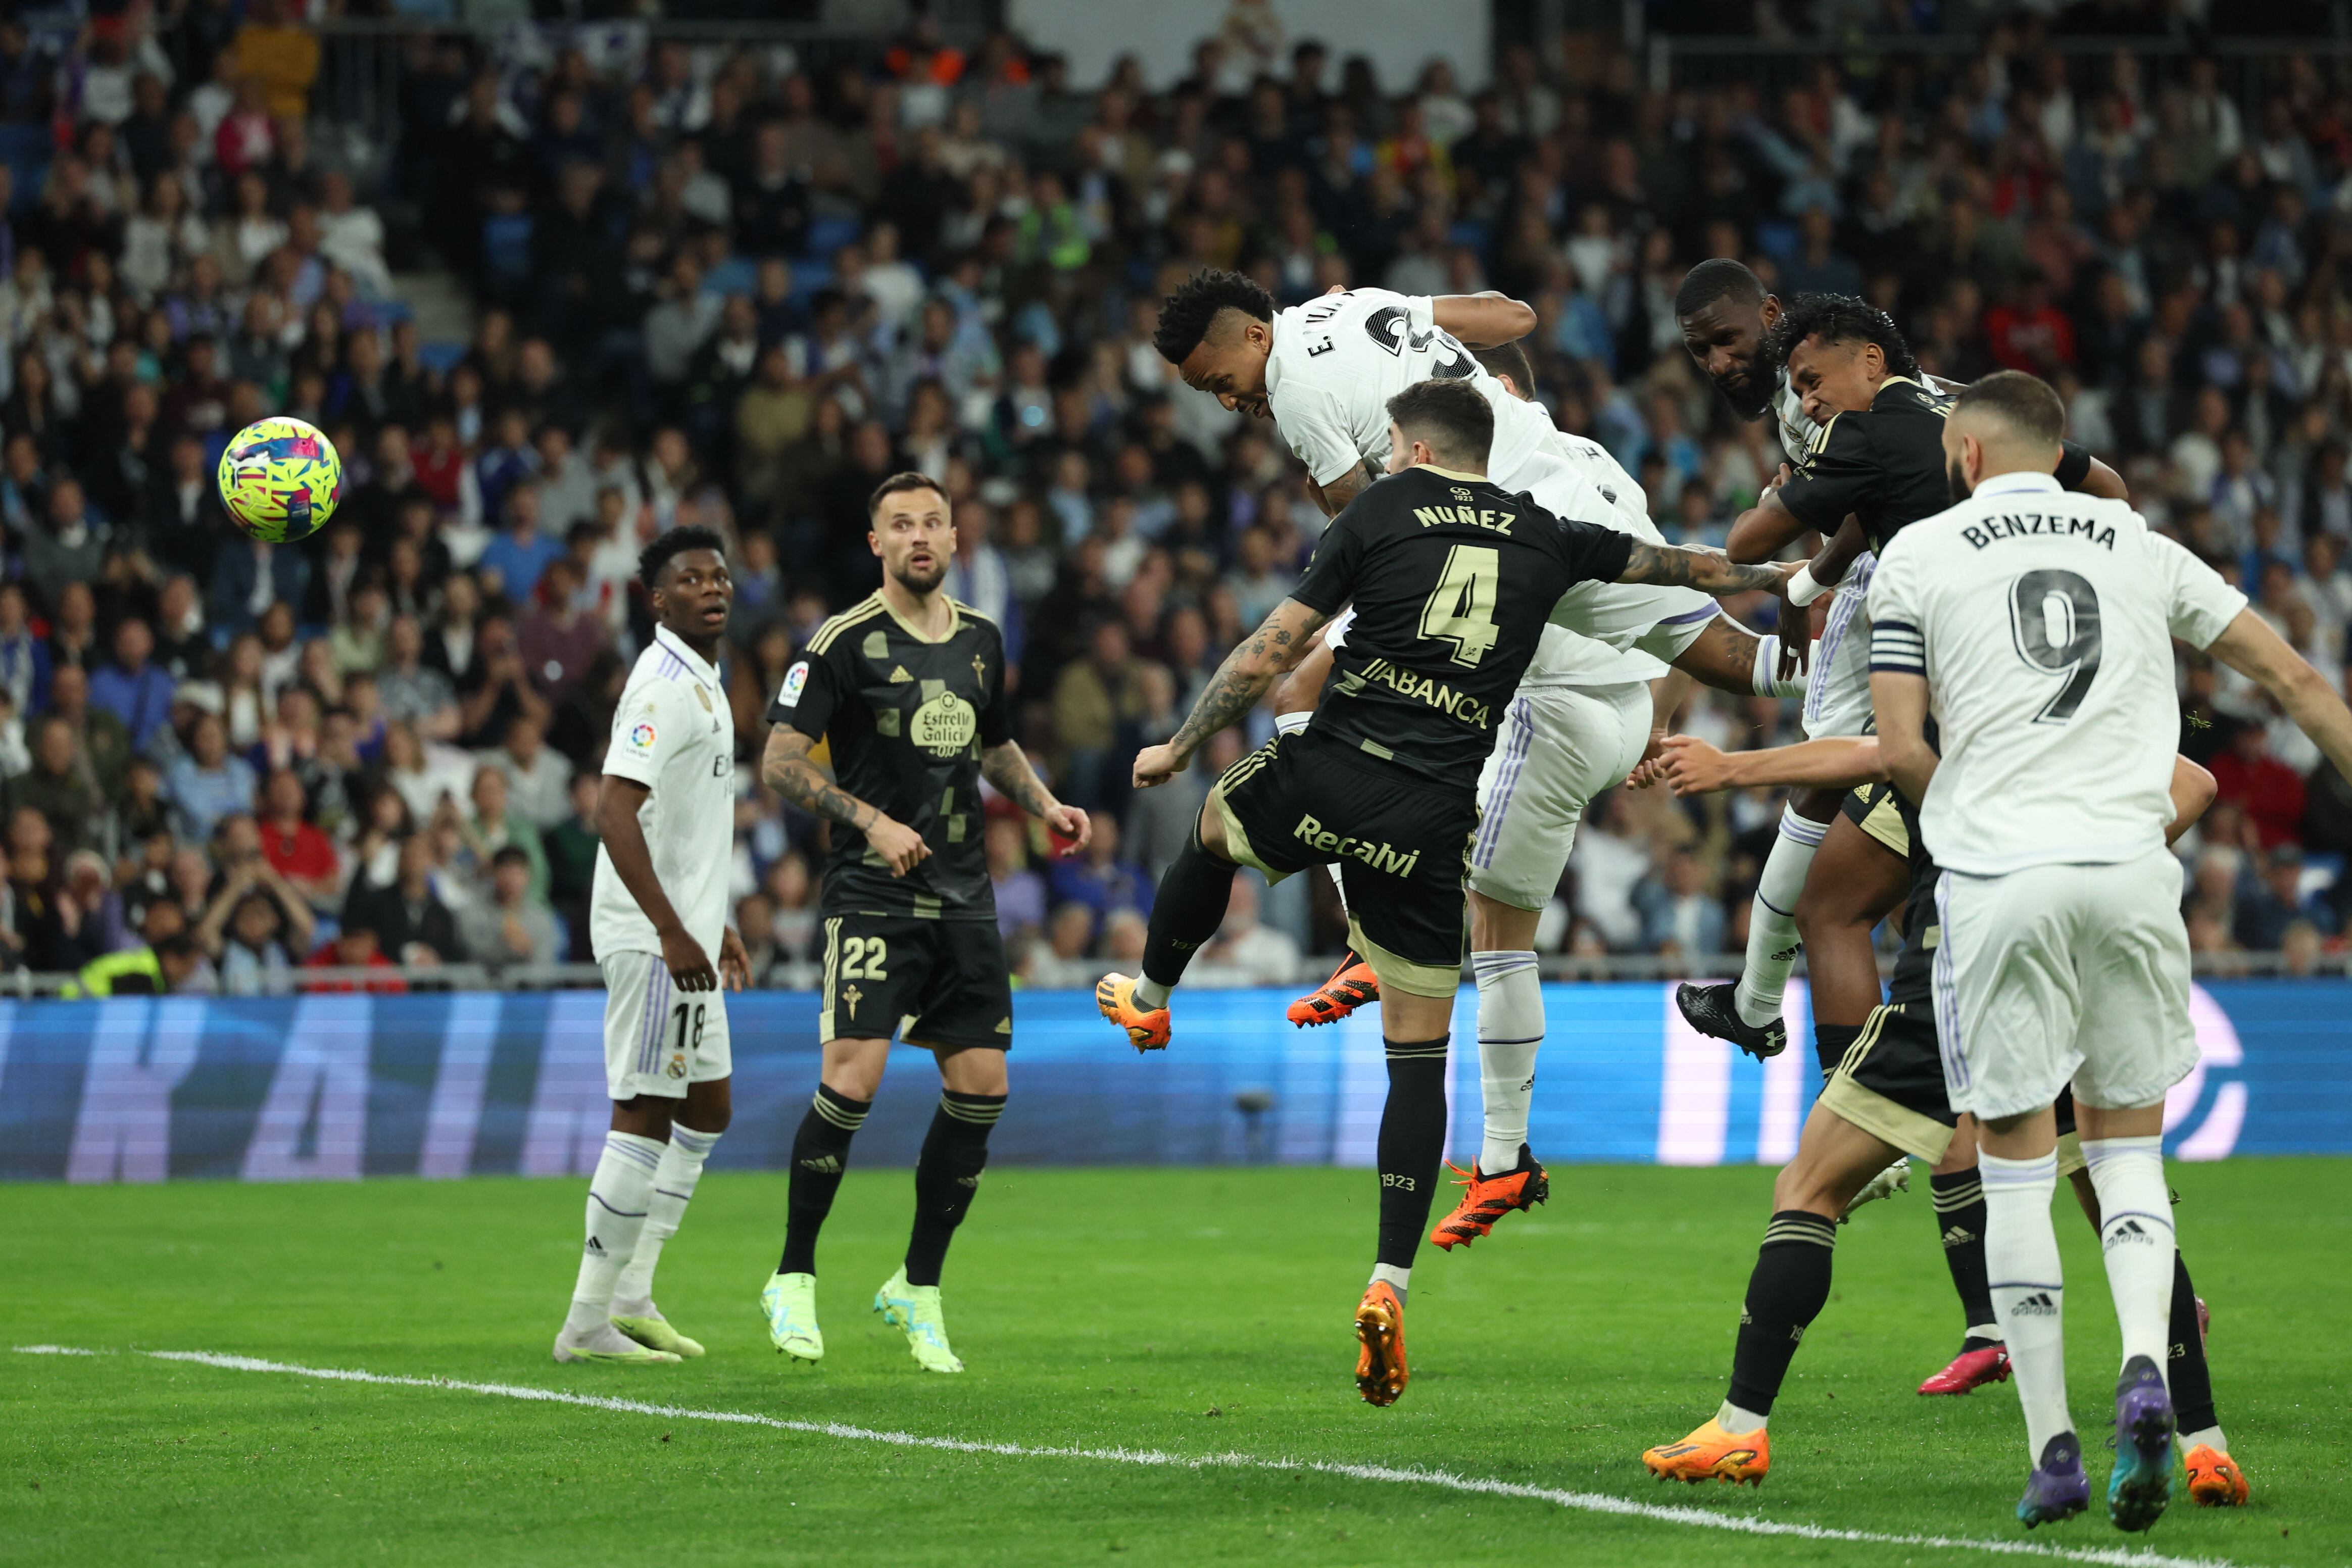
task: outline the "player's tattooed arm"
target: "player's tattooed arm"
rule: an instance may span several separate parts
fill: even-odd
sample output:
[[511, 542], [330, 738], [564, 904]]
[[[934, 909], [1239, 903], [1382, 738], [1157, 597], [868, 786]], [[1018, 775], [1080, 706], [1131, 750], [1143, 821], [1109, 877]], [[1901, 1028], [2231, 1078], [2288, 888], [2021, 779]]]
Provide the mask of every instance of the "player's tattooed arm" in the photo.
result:
[[1139, 752], [1133, 773], [1137, 788], [1160, 784], [1185, 767], [1195, 751], [1208, 739], [1248, 713], [1279, 678], [1292, 669], [1316, 643], [1318, 635], [1332, 617], [1295, 599], [1286, 598], [1256, 630], [1227, 656], [1203, 690], [1193, 710], [1169, 742]]
[[1069, 841], [1060, 853], [1066, 857], [1079, 852], [1091, 839], [1091, 824], [1086, 811], [1061, 804], [1040, 780], [1018, 742], [1009, 740], [999, 745], [982, 750], [982, 775], [991, 785]]
[[1307, 481], [1309, 492], [1327, 517], [1336, 518], [1352, 500], [1372, 483], [1376, 477], [1367, 466], [1360, 461], [1354, 468], [1326, 485], [1318, 485], [1310, 477]]
[[1793, 564], [1771, 563], [1747, 564], [1737, 563], [1721, 552], [1637, 542], [1633, 544], [1626, 568], [1616, 580], [1622, 583], [1692, 587], [1718, 597], [1753, 591], [1777, 592], [1795, 568]]
[[814, 740], [789, 724], [773, 725], [761, 762], [761, 780], [785, 800], [818, 816], [853, 827], [865, 836], [870, 847], [882, 857], [894, 877], [904, 875], [930, 853], [921, 835], [828, 781], [809, 756]]

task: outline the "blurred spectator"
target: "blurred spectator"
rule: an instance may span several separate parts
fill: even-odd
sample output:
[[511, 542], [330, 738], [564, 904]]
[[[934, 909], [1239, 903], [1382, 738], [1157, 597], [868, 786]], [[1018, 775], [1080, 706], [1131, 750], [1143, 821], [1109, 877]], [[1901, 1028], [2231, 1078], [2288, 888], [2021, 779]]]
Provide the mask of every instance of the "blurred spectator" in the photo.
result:
[[355, 881], [342, 918], [345, 924], [365, 924], [375, 931], [384, 950], [404, 964], [433, 963], [457, 959], [462, 953], [451, 914], [432, 889], [432, 847], [424, 833], [413, 833], [398, 842], [394, 879], [383, 887], [364, 887]]
[[176, 760], [166, 772], [165, 791], [177, 815], [178, 830], [184, 837], [199, 842], [209, 838], [216, 823], [228, 813], [251, 810], [256, 783], [252, 768], [241, 758], [228, 752], [226, 728], [217, 714], [201, 713], [193, 727], [188, 753]]
[[1203, 947], [1187, 978], [1197, 984], [1213, 986], [1290, 985], [1299, 979], [1300, 953], [1296, 941], [1286, 933], [1265, 926], [1259, 921], [1260, 899], [1255, 877], [1245, 876], [1234, 879], [1227, 913], [1217, 936]]
[[1685, 848], [1667, 853], [1661, 866], [1634, 888], [1630, 902], [1642, 919], [1642, 944], [1654, 951], [1664, 951], [1671, 944], [1674, 951], [1693, 960], [1724, 952], [1726, 922], [1721, 904], [1706, 891], [1697, 856]]
[[1046, 880], [1029, 867], [1026, 821], [1011, 816], [991, 816], [984, 837], [999, 929], [1008, 943], [1020, 937], [1037, 935], [1046, 926]]
[[1056, 858], [1052, 864], [1050, 884], [1055, 903], [1078, 902], [1093, 910], [1098, 921], [1123, 909], [1149, 917], [1155, 889], [1137, 867], [1121, 857], [1120, 831], [1116, 817], [1105, 815], [1096, 821], [1088, 847], [1076, 857]]
[[152, 662], [155, 638], [146, 621], [130, 616], [118, 625], [113, 640], [115, 661], [89, 676], [89, 701], [120, 720], [128, 730], [132, 746], [143, 752], [157, 728], [167, 721], [175, 683], [171, 674]]
[[491, 860], [489, 897], [470, 902], [457, 918], [458, 939], [467, 954], [476, 962], [491, 964], [550, 963], [559, 956], [557, 921], [543, 902], [532, 895], [533, 866], [522, 848], [510, 845], [498, 850]]
[[2303, 778], [2270, 753], [2264, 728], [2250, 723], [2240, 725], [2231, 737], [2228, 750], [2211, 759], [2210, 766], [2215, 779], [2218, 798], [2241, 805], [2253, 823], [2265, 847], [2298, 843], [2299, 826], [2305, 812], [2305, 788]]

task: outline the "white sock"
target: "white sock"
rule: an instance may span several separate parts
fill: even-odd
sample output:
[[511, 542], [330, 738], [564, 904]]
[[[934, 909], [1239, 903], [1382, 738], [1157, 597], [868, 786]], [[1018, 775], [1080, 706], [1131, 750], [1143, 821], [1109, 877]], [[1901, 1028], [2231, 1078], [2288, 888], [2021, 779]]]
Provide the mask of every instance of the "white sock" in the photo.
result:
[[1173, 987], [1158, 982], [1146, 975], [1139, 975], [1132, 994], [1135, 1005], [1144, 1011], [1154, 1011], [1166, 1006]]
[[567, 1332], [583, 1333], [606, 1327], [614, 1287], [621, 1269], [633, 1254], [646, 1223], [656, 1173], [666, 1148], [660, 1141], [617, 1131], [608, 1131], [586, 1204], [583, 1254], [566, 1323]]
[[1490, 1176], [1515, 1169], [1527, 1139], [1535, 1062], [1544, 1034], [1544, 1014], [1536, 954], [1533, 951], [1497, 951], [1472, 954], [1478, 992], [1477, 1028], [1484, 1104], [1484, 1139], [1477, 1166]]
[[1782, 639], [1776, 634], [1766, 634], [1759, 637], [1759, 648], [1752, 672], [1752, 689], [1759, 695], [1780, 698], [1801, 698], [1807, 694], [1808, 683], [1805, 669], [1801, 665], [1794, 677], [1787, 680], [1780, 680], [1777, 675]]
[[1330, 879], [1337, 893], [1343, 915], [1349, 913], [1347, 896], [1341, 866], [1336, 862], [1325, 864], [1324, 868]]
[[1402, 1303], [1408, 1294], [1411, 1267], [1399, 1267], [1376, 1263], [1371, 1274], [1371, 1283], [1386, 1282], [1391, 1287]]
[[2223, 1454], [2228, 1452], [2227, 1440], [2222, 1429], [2217, 1425], [2182, 1435], [2179, 1440], [2181, 1451], [2185, 1453], [2198, 1447], [2210, 1447]]
[[2138, 1354], [2148, 1357], [2160, 1371], [2168, 1368], [2170, 1295], [2174, 1275], [2175, 1234], [2158, 1136], [2084, 1140], [2083, 1152], [2101, 1207], [2100, 1235], [2105, 1268], [2117, 1314], [2125, 1362]]
[[615, 1283], [612, 1301], [612, 1313], [622, 1316], [653, 1316], [652, 1282], [665, 1242], [676, 1234], [708, 1158], [721, 1134], [694, 1131], [673, 1122], [669, 1138], [654, 1175], [646, 1221], [636, 1244]]
[[[2003, 1333], [2026, 1422], [2031, 1462], [2038, 1464], [2049, 1439], [2074, 1429], [2067, 1410], [2063, 1339], [2063, 1273], [2050, 1205], [2056, 1183], [2055, 1151], [2032, 1160], [2007, 1160], [1984, 1152], [1979, 1160], [1987, 1206], [1986, 1251], [1990, 1293]], [[2169, 1278], [2170, 1252], [2165, 1254], [2166, 1275]]]
[[1725, 1432], [1736, 1435], [1742, 1435], [1767, 1428], [1769, 1423], [1767, 1415], [1743, 1409], [1727, 1399], [1719, 1406], [1716, 1419], [1717, 1423]]
[[1787, 980], [1800, 948], [1795, 912], [1812, 858], [1828, 827], [1785, 808], [1779, 833], [1765, 863], [1751, 907], [1745, 960], [1734, 999], [1744, 1022], [1760, 1026], [1780, 1016]]

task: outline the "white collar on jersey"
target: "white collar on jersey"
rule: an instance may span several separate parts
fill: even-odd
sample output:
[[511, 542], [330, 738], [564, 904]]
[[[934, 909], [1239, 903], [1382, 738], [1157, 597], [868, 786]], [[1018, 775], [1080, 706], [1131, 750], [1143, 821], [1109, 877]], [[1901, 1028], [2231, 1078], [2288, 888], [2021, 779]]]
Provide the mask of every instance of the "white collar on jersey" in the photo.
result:
[[1977, 497], [2012, 492], [2037, 491], [2053, 493], [2061, 492], [2063, 489], [2054, 475], [2027, 470], [2008, 472], [1985, 478], [1975, 488], [1973, 495]]
[[680, 638], [665, 627], [656, 626], [655, 643], [676, 656], [692, 671], [707, 682], [715, 686], [719, 683], [716, 669]]

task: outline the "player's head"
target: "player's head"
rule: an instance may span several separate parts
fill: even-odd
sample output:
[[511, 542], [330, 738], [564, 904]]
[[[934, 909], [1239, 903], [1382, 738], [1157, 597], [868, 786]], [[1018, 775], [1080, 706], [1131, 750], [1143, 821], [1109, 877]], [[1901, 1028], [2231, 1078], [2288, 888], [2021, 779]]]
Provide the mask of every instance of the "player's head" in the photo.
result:
[[1917, 377], [1918, 368], [1906, 342], [1887, 314], [1856, 297], [1832, 294], [1803, 294], [1783, 310], [1766, 335], [1764, 350], [1769, 363], [1785, 365], [1791, 388], [1798, 393], [1810, 417], [1822, 424], [1842, 413], [1866, 412], [1884, 381], [1890, 376]]
[[869, 544], [881, 560], [887, 575], [918, 595], [929, 595], [940, 586], [957, 543], [948, 500], [937, 482], [920, 473], [909, 471], [892, 475], [878, 485], [869, 500]]
[[734, 590], [725, 555], [724, 541], [714, 530], [698, 525], [676, 527], [656, 537], [641, 552], [637, 574], [648, 592], [654, 620], [692, 643], [709, 643], [723, 634]]
[[1162, 301], [1154, 337], [1155, 347], [1189, 385], [1217, 396], [1225, 407], [1261, 416], [1265, 412], [1265, 366], [1273, 342], [1274, 298], [1261, 286], [1243, 274], [1217, 269], [1197, 271]]
[[1690, 268], [1677, 290], [1674, 307], [1687, 351], [1741, 418], [1754, 419], [1769, 407], [1777, 381], [1776, 368], [1762, 353], [1765, 336], [1780, 314], [1780, 305], [1748, 268], [1734, 258], [1717, 258], [1702, 261]]
[[1526, 352], [1517, 341], [1471, 351], [1474, 356], [1487, 372], [1504, 383], [1514, 396], [1530, 402], [1536, 395], [1533, 367]]
[[1941, 436], [1953, 500], [1965, 500], [1987, 477], [2011, 472], [2051, 473], [2059, 460], [2065, 413], [2062, 399], [2051, 385], [2025, 372], [2000, 371], [1964, 388], [1955, 401]]
[[1486, 472], [1495, 428], [1493, 406], [1467, 379], [1426, 380], [1405, 388], [1388, 400], [1391, 449], [1386, 470], [1394, 474], [1412, 466], [1428, 466], [1481, 475]]

